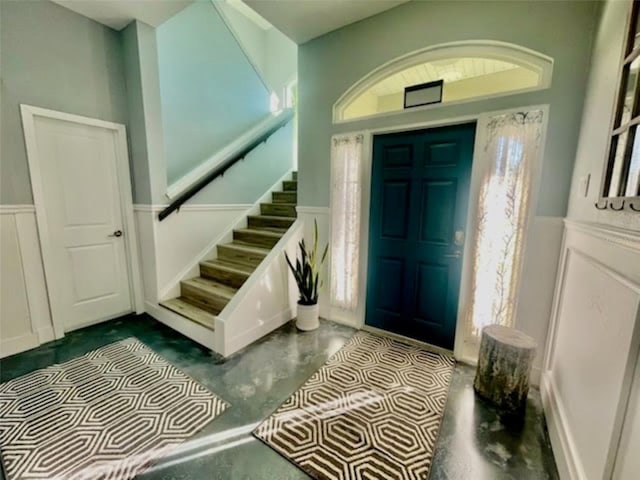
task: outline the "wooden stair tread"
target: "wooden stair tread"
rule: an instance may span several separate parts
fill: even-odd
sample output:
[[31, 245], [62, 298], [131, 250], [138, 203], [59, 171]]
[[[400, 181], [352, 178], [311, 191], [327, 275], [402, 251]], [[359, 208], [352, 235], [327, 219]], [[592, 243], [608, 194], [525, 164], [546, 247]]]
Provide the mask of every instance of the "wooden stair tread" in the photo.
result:
[[[266, 203], [262, 203], [262, 205], [273, 205], [279, 207], [291, 207], [295, 208], [297, 205], [296, 203], [278, 203], [268, 202]], [[295, 218], [293, 217], [285, 217], [288, 218]], [[260, 215], [263, 216], [268, 216], [266, 215]]]
[[231, 242], [233, 243], [229, 243], [223, 244], [221, 246], [233, 249], [239, 251], [243, 251], [249, 253], [257, 254], [265, 256], [270, 252], [271, 249], [258, 247], [241, 243]]
[[281, 237], [285, 233], [287, 232], [288, 228], [284, 228], [264, 226], [254, 226], [256, 227], [252, 227], [252, 229], [266, 232], [276, 233], [280, 235]]
[[242, 265], [233, 263], [218, 259], [212, 260], [206, 260], [199, 263], [202, 265], [206, 265], [244, 274], [249, 275], [255, 270], [247, 265]]
[[273, 238], [278, 238], [278, 239], [282, 237], [282, 235], [271, 231], [253, 228], [243, 228], [239, 229], [235, 229], [235, 231], [250, 234], [254, 234], [263, 236], [267, 236]]
[[160, 305], [201, 325], [213, 331], [215, 327], [215, 315], [205, 310], [190, 302], [183, 297], [176, 298], [161, 302]]
[[294, 203], [260, 203], [260, 213], [265, 216], [285, 216], [291, 218], [297, 217], [296, 204]]
[[197, 277], [182, 281], [181, 283], [205, 292], [210, 295], [220, 297], [229, 300], [232, 298], [237, 291], [237, 289], [213, 280], [201, 277]]
[[281, 192], [272, 192], [272, 203], [297, 203], [297, 191], [285, 191]]
[[[290, 221], [294, 222], [298, 218], [296, 217], [281, 216], [267, 215], [249, 215], [248, 218], [257, 218], [276, 221], [279, 220], [286, 221]], [[277, 204], [280, 205], [286, 205], [284, 204]]]
[[297, 180], [287, 180], [283, 181], [283, 191], [287, 191], [288, 192], [293, 191], [297, 191]]

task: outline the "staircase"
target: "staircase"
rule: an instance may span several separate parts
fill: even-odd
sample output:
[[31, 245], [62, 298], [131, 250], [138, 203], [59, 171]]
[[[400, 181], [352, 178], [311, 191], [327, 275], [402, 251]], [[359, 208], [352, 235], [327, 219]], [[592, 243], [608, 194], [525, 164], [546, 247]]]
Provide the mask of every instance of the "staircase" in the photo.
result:
[[211, 330], [214, 330], [215, 318], [225, 307], [236, 293], [296, 219], [297, 189], [297, 172], [293, 172], [292, 179], [284, 181], [282, 191], [272, 192], [272, 203], [260, 203], [260, 215], [248, 215], [247, 220], [247, 228], [233, 229], [233, 239], [231, 243], [217, 245], [217, 258], [213, 260], [205, 260], [199, 264], [200, 276], [182, 281], [180, 285], [181, 296], [159, 303], [164, 307]]

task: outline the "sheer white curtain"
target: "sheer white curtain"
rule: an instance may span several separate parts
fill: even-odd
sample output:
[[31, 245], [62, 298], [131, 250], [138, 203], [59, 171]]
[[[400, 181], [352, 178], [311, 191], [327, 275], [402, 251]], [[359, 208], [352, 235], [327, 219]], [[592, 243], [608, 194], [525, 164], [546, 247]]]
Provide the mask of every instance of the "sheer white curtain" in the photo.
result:
[[331, 264], [330, 301], [332, 306], [354, 312], [358, 304], [359, 243], [361, 208], [361, 179], [363, 148], [363, 134], [353, 134], [333, 137], [331, 161], [332, 175], [331, 204]]
[[467, 317], [472, 336], [477, 336], [484, 326], [495, 324], [513, 326], [525, 235], [530, 208], [530, 195], [535, 164], [538, 160], [543, 121], [543, 111], [536, 110], [527, 112], [515, 112], [490, 118], [487, 127], [487, 138], [484, 150], [485, 160], [489, 166], [481, 186], [477, 215], [477, 226], [471, 285], [471, 301]]

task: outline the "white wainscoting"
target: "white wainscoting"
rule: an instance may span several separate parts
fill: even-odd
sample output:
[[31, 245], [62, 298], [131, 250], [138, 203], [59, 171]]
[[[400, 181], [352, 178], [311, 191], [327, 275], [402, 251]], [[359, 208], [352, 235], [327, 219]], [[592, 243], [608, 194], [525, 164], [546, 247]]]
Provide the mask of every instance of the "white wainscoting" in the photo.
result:
[[271, 332], [292, 319], [295, 315], [295, 307], [298, 297], [297, 287], [286, 263], [283, 252], [292, 257], [296, 255], [298, 250], [298, 243], [302, 237], [303, 225], [301, 220], [297, 220], [282, 237], [217, 317], [215, 325], [216, 339], [216, 351], [227, 357]]
[[[628, 459], [625, 443], [619, 448], [623, 424], [633, 424], [625, 421], [625, 413], [630, 421], [637, 413], [629, 399], [640, 342], [640, 233], [592, 224], [566, 221], [566, 225], [542, 377], [543, 401], [552, 443], [561, 478], [575, 480], [599, 480], [611, 477], [617, 458]], [[623, 479], [640, 478], [640, 471], [634, 471], [632, 476], [627, 476], [632, 465], [626, 462]], [[626, 430], [625, 435], [632, 447], [639, 433]]]
[[145, 291], [145, 300], [154, 304], [161, 300], [179, 295], [179, 281], [198, 274], [198, 263], [211, 249], [227, 231], [229, 227], [245, 216], [253, 205], [183, 205], [178, 212], [173, 213], [162, 222], [158, 222], [158, 213], [166, 206], [162, 205], [134, 205], [139, 236], [140, 253]]
[[35, 209], [33, 205], [1, 205], [0, 213], [0, 358], [27, 350], [54, 339], [54, 333], [51, 318], [35, 216]]

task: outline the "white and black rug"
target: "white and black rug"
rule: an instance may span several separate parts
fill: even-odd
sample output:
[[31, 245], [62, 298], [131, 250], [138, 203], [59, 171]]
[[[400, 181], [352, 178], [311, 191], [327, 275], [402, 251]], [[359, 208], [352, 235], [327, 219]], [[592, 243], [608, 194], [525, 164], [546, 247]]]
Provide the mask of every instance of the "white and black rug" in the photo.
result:
[[197, 432], [227, 408], [227, 404], [137, 340], [130, 338], [106, 346], [64, 363], [39, 370], [0, 385], [0, 453], [7, 480], [28, 479], [128, 479], [145, 470], [156, 460]]
[[386, 338], [360, 331], [254, 432], [257, 437], [316, 479], [337, 480], [427, 479], [429, 473], [435, 444], [443, 415], [454, 364], [454, 359]]

